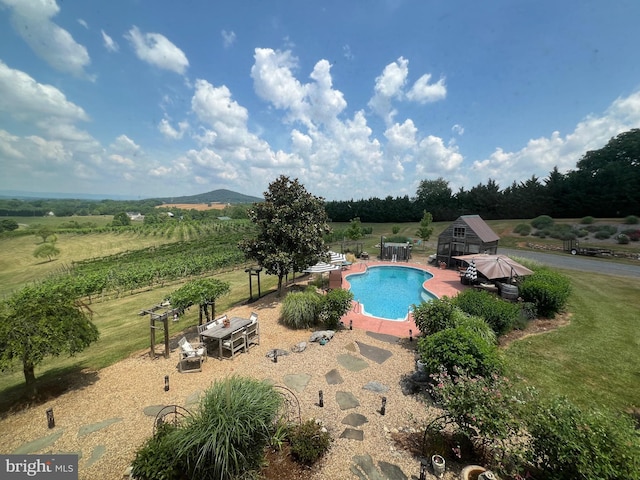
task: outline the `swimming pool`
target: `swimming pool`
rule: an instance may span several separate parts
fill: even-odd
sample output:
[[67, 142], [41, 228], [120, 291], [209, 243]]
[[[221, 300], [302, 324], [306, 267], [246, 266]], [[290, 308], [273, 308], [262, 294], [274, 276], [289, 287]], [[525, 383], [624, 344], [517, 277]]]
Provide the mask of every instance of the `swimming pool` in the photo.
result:
[[430, 273], [417, 268], [404, 266], [391, 266], [382, 265], [369, 267], [364, 273], [349, 274], [346, 278], [350, 285], [350, 290], [353, 294], [356, 301], [360, 303], [364, 315], [382, 318], [389, 320], [400, 321], [406, 320], [408, 312], [412, 305], [438, 298], [423, 287], [423, 283], [434, 276]]

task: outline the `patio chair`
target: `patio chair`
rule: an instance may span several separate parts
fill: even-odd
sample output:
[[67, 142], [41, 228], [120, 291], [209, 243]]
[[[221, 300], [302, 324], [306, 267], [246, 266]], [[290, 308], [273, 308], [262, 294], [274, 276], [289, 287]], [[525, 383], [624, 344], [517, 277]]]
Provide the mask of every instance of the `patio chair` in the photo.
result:
[[[198, 372], [202, 370], [202, 363], [206, 361], [207, 353], [206, 346], [201, 343], [197, 343], [193, 344], [187, 341], [186, 337], [182, 337], [179, 341], [178, 344], [180, 348], [180, 355], [178, 368], [181, 373]], [[197, 368], [186, 368], [191, 363], [197, 364]]]
[[247, 350], [247, 345], [245, 339], [245, 328], [241, 328], [231, 333], [230, 337], [222, 341], [222, 353], [224, 358], [225, 351], [229, 352], [229, 358], [234, 358], [236, 353], [242, 350], [246, 352]]
[[246, 327], [245, 332], [245, 340], [247, 349], [253, 345], [259, 345], [260, 342], [259, 323], [256, 317], [249, 326]]

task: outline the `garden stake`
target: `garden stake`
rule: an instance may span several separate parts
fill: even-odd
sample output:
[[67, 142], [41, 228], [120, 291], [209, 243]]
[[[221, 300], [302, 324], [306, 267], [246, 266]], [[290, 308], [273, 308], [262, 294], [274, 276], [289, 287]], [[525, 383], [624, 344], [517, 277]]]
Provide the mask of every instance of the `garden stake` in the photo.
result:
[[318, 402], [319, 407], [323, 407], [324, 406], [323, 397], [323, 391], [321, 390], [319, 390], [319, 404]]
[[278, 361], [278, 354], [277, 350], [274, 350], [274, 355], [273, 359], [274, 363], [277, 363]]
[[165, 375], [164, 380], [164, 392], [169, 391], [169, 376], [167, 375]]
[[380, 411], [380, 414], [384, 416], [386, 411], [386, 403], [387, 399], [386, 397], [382, 397], [382, 403]]

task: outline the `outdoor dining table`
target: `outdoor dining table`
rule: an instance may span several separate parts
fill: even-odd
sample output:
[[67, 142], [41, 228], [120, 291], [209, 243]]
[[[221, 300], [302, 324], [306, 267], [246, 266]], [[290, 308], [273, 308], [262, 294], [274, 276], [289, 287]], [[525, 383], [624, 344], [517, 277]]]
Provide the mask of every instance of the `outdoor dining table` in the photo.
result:
[[237, 317], [230, 317], [230, 326], [226, 327], [222, 325], [217, 325], [207, 329], [201, 333], [201, 336], [213, 339], [218, 342], [218, 354], [219, 358], [222, 358], [222, 344], [224, 340], [230, 338], [232, 333], [239, 329], [249, 326], [252, 320], [247, 318]]

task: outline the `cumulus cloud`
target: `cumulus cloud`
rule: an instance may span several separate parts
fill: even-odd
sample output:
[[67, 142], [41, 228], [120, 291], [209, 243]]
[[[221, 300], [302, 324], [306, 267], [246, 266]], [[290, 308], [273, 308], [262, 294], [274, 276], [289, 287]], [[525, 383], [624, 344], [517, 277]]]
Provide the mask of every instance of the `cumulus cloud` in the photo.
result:
[[85, 47], [75, 41], [70, 33], [53, 22], [52, 18], [59, 13], [60, 9], [55, 0], [43, 0], [36, 2], [17, 0], [0, 0], [0, 2], [11, 9], [11, 22], [15, 30], [36, 54], [43, 59], [52, 67], [62, 72], [69, 73], [77, 77], [94, 78], [86, 74], [85, 68], [90, 65], [90, 57]]
[[156, 67], [184, 75], [189, 65], [188, 60], [184, 52], [163, 35], [158, 33], [143, 33], [134, 25], [124, 37], [131, 43], [138, 58]]
[[234, 31], [229, 31], [223, 30], [222, 29], [221, 34], [223, 38], [223, 44], [225, 48], [228, 48], [234, 44], [236, 39], [236, 35]]
[[403, 95], [403, 89], [406, 83], [408, 72], [408, 61], [401, 56], [397, 61], [387, 65], [384, 69], [381, 75], [375, 79], [374, 95], [369, 102], [369, 107], [389, 124], [391, 124], [395, 115], [397, 114], [397, 110], [392, 107], [392, 99], [401, 99]]
[[119, 45], [103, 30], [101, 30], [101, 34], [103, 39], [103, 43], [106, 49], [111, 52], [117, 52], [119, 49]]
[[141, 147], [126, 135], [122, 134], [116, 138], [114, 142], [110, 145], [110, 149], [116, 152], [131, 155], [136, 155], [141, 151]]
[[178, 123], [178, 127], [177, 129], [172, 126], [167, 118], [163, 118], [158, 125], [158, 129], [162, 134], [165, 138], [175, 140], [183, 139], [182, 138], [185, 132], [189, 126], [188, 122], [184, 121]]
[[445, 99], [447, 93], [444, 79], [441, 78], [439, 81], [434, 84], [430, 84], [431, 74], [425, 74], [417, 80], [407, 94], [407, 98], [412, 101], [414, 101], [423, 104]]

